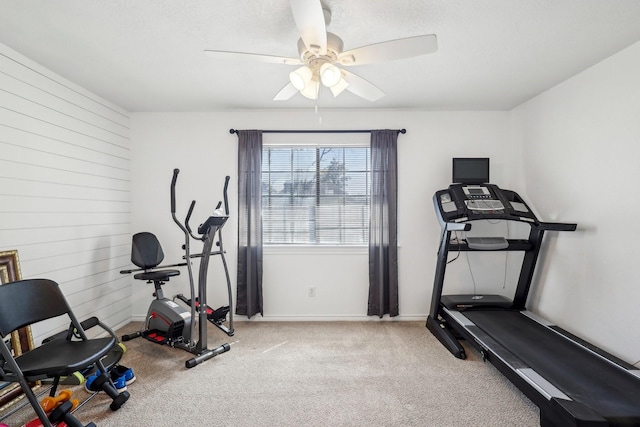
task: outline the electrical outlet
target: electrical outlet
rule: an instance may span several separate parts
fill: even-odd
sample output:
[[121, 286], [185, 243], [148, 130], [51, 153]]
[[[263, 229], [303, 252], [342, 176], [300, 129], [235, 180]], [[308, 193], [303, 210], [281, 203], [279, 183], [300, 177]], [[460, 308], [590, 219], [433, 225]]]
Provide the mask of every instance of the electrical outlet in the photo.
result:
[[311, 297], [315, 297], [316, 295], [316, 291], [315, 287], [309, 287], [308, 290], [308, 296]]

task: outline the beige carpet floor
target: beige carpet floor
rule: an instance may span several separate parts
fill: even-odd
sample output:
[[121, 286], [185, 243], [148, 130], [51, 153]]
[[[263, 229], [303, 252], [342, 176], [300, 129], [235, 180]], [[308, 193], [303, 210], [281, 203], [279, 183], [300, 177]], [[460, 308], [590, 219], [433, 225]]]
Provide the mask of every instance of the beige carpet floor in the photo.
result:
[[[138, 379], [128, 387], [132, 397], [118, 412], [109, 411], [110, 399], [101, 392], [74, 414], [85, 424], [92, 420], [101, 427], [124, 426], [319, 426], [539, 426], [539, 410], [491, 365], [484, 362], [471, 350], [467, 360], [456, 359], [429, 333], [422, 322], [236, 322], [236, 336], [228, 337], [213, 327], [209, 328], [209, 348], [229, 341], [231, 350], [192, 369], [185, 369], [184, 362], [192, 356], [184, 351], [154, 344], [141, 338], [129, 342], [121, 363], [133, 369]], [[20, 426], [34, 416], [29, 406], [1, 421], [12, 426]], [[75, 396], [83, 399], [90, 395], [81, 387], [74, 387]], [[141, 324], [133, 323], [119, 331], [118, 335], [136, 330]]]

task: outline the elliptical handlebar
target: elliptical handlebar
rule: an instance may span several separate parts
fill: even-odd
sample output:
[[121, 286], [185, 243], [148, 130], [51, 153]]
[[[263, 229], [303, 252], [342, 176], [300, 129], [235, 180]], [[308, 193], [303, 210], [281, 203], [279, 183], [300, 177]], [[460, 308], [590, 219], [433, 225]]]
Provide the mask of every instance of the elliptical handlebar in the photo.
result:
[[175, 168], [173, 172], [173, 175], [171, 185], [171, 211], [174, 215], [175, 214], [176, 208], [175, 189], [177, 180], [177, 177], [179, 173], [179, 169]]
[[190, 228], [189, 221], [191, 216], [193, 212], [196, 202], [197, 201], [193, 200], [190, 205], [185, 221], [185, 225], [190, 235], [195, 238], [192, 233], [191, 226]]
[[200, 225], [197, 230], [199, 234], [203, 235], [203, 236], [212, 232], [214, 233], [222, 227], [225, 223], [229, 216], [228, 198], [227, 193], [228, 184], [230, 177], [226, 175], [225, 179], [225, 183], [223, 192], [225, 207], [225, 213], [220, 212], [220, 208], [222, 201], [218, 203], [215, 210], [213, 214], [207, 218], [205, 222]]
[[[230, 181], [230, 176], [226, 176], [223, 190], [224, 210], [224, 214], [225, 216], [229, 216], [228, 195], [227, 193], [229, 181]], [[219, 201], [216, 206], [214, 215], [219, 216], [218, 212], [215, 212], [216, 211], [220, 211], [219, 210], [222, 206], [223, 201]]]
[[227, 193], [228, 185], [230, 180], [230, 176], [226, 176], [225, 178], [225, 182], [223, 191], [223, 195], [225, 208], [225, 215], [229, 216], [229, 212], [228, 199]]
[[176, 202], [175, 191], [179, 169], [175, 168], [173, 172], [173, 177], [171, 182], [171, 186], [170, 190], [171, 194], [171, 209], [172, 217], [174, 221], [185, 234], [190, 234], [193, 238], [197, 238], [192, 234], [188, 225], [188, 221], [191, 214], [196, 201], [193, 201], [189, 210], [186, 220], [186, 226], [181, 223], [176, 216]]
[[171, 208], [172, 216], [174, 221], [185, 234], [185, 235], [189, 235], [196, 240], [201, 240], [203, 239], [194, 235], [190, 226], [189, 221], [194, 209], [196, 202], [194, 199], [191, 203], [188, 212], [186, 216], [184, 224], [180, 222], [176, 216], [176, 201], [175, 192], [177, 180], [178, 175], [180, 171], [176, 168], [173, 173], [173, 177], [171, 183]]
[[[215, 225], [218, 221], [213, 218], [224, 218], [229, 217], [228, 194], [228, 185], [230, 180], [230, 176], [226, 175], [223, 192], [224, 208], [225, 217], [221, 217], [215, 214], [211, 216], [202, 224], [198, 228], [198, 234], [204, 235], [200, 237], [195, 236], [189, 224], [190, 219], [194, 209], [196, 202], [194, 199], [191, 203], [183, 225], [176, 216], [176, 195], [175, 193], [179, 169], [175, 168], [173, 172], [173, 175], [171, 183], [171, 209], [173, 220], [185, 234], [189, 234], [193, 238], [197, 240], [203, 240], [207, 229], [213, 224]], [[219, 210], [223, 202], [219, 202], [214, 210]]]

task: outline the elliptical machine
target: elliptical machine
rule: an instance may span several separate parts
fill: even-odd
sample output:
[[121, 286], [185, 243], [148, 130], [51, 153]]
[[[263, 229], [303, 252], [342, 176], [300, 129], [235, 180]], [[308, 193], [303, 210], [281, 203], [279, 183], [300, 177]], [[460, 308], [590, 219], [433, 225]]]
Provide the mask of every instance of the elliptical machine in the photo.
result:
[[[232, 289], [222, 241], [221, 231], [229, 216], [227, 192], [229, 176], [225, 178], [223, 194], [224, 200], [224, 213], [221, 209], [222, 202], [219, 202], [213, 214], [196, 229], [198, 236], [194, 235], [189, 223], [196, 201], [192, 201], [183, 225], [176, 217], [176, 205], [175, 190], [179, 169], [174, 169], [171, 185], [171, 204], [172, 218], [183, 232], [185, 237], [183, 263], [161, 266], [164, 254], [156, 236], [147, 232], [138, 233], [133, 236], [132, 243], [131, 262], [140, 268], [120, 271], [123, 275], [142, 270], [134, 278], [155, 284], [155, 298], [149, 307], [143, 330], [123, 336], [121, 340], [126, 341], [139, 337], [143, 337], [153, 342], [183, 349], [196, 356], [186, 361], [185, 366], [190, 368], [231, 349], [227, 343], [213, 349], [208, 349], [207, 338], [207, 322], [210, 322], [230, 336], [234, 335], [232, 305]], [[207, 305], [207, 275], [210, 255], [219, 255], [222, 259], [226, 277], [229, 300], [227, 305], [214, 310]], [[167, 268], [185, 266], [188, 270], [191, 298], [187, 299], [181, 293], [175, 297], [189, 306], [189, 311], [174, 301], [164, 297], [162, 287], [170, 278], [179, 275], [181, 271]], [[200, 257], [198, 280], [198, 292], [196, 295], [191, 260]], [[203, 251], [198, 254], [190, 254], [190, 238], [203, 241]], [[212, 251], [216, 233], [218, 250]], [[198, 335], [194, 334], [196, 321], [198, 325]], [[229, 317], [228, 326], [224, 324], [228, 313]]]

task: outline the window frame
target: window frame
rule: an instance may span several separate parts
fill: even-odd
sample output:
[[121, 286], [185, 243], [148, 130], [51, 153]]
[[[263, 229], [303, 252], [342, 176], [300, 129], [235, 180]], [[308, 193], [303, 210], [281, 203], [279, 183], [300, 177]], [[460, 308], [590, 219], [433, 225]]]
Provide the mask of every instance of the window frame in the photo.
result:
[[[315, 170], [313, 171], [314, 193], [311, 197], [314, 199], [313, 205], [316, 209], [320, 206], [324, 206], [320, 202], [323, 197], [320, 190], [323, 185], [320, 179], [321, 166], [318, 160], [318, 149], [325, 148], [367, 148], [365, 170], [354, 171], [353, 173], [365, 173], [365, 196], [367, 203], [367, 213], [362, 222], [363, 226], [356, 229], [365, 230], [366, 234], [361, 242], [349, 242], [348, 237], [340, 236], [340, 241], [326, 243], [309, 241], [305, 242], [269, 242], [267, 236], [267, 227], [263, 226], [263, 245], [267, 248], [292, 248], [357, 248], [368, 248], [368, 239], [371, 197], [370, 192], [371, 169], [370, 146], [370, 133], [360, 134], [338, 133], [327, 134], [321, 133], [312, 133], [308, 134], [273, 134], [263, 135], [263, 152], [273, 148], [296, 149], [312, 148], [316, 150]], [[263, 215], [267, 204], [263, 192], [263, 205], [262, 209]], [[263, 163], [261, 183], [265, 173], [265, 168]], [[314, 233], [323, 228], [316, 226], [313, 231]], [[345, 177], [350, 171], [346, 170], [341, 172]], [[292, 159], [291, 173], [295, 172]], [[337, 206], [346, 206], [349, 204], [343, 203]], [[339, 229], [344, 230], [344, 226]], [[357, 195], [353, 197], [362, 197]]]

